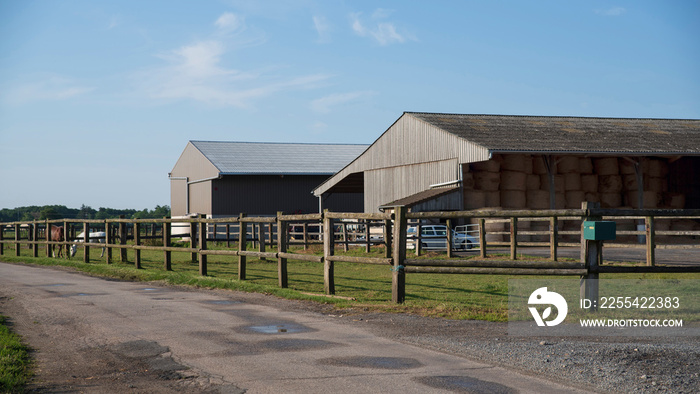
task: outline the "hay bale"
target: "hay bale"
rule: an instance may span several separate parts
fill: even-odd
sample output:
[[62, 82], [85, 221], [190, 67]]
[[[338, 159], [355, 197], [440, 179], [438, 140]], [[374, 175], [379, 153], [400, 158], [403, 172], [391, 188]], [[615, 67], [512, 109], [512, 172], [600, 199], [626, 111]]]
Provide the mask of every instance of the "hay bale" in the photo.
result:
[[492, 159], [491, 160], [472, 163], [470, 164], [472, 171], [485, 172], [489, 172], [496, 173], [500, 171], [500, 164], [498, 160]]
[[668, 164], [665, 160], [657, 159], [650, 159], [644, 163], [645, 165], [644, 169], [644, 173], [652, 177], [658, 178], [662, 178], [668, 176]]
[[495, 191], [499, 190], [500, 182], [500, 174], [498, 173], [484, 171], [474, 172], [474, 185], [475, 189], [487, 191]]
[[[545, 164], [543, 156], [534, 156], [533, 159], [533, 173], [536, 174], [541, 175], [546, 174], [548, 173], [547, 168]], [[553, 173], [557, 173], [557, 168], [556, 164], [553, 163], [553, 170], [552, 168]]]
[[[643, 191], [643, 209], [655, 209], [659, 207], [663, 200], [663, 195], [660, 193], [652, 191]], [[626, 205], [630, 206], [634, 209], [640, 209], [638, 202], [638, 191], [631, 191], [626, 193], [625, 192], [625, 197]]]
[[581, 174], [591, 174], [595, 171], [594, 170], [593, 164], [591, 158], [587, 157], [580, 157], [579, 160], [579, 169]]
[[[550, 228], [550, 223], [547, 221], [532, 221], [531, 224], [531, 231], [536, 231], [549, 232]], [[531, 242], [548, 242], [550, 238], [549, 234], [539, 234], [537, 235], [531, 235]]]
[[598, 175], [593, 174], [589, 175], [581, 175], [581, 189], [585, 192], [594, 193], [598, 192]]
[[[554, 175], [554, 180], [555, 192], [560, 193], [565, 192], [565, 180], [564, 175]], [[549, 190], [549, 176], [545, 174], [546, 175], [540, 175], [540, 188], [543, 190]]]
[[575, 156], [562, 156], [557, 158], [557, 163], [558, 173], [563, 174], [576, 173], [580, 173], [579, 164], [579, 157]]
[[527, 208], [532, 209], [549, 209], [549, 192], [544, 190], [528, 190], [526, 193]]
[[486, 200], [485, 196], [486, 192], [479, 190], [464, 190], [464, 209], [470, 210], [474, 209], [478, 209], [486, 206]]
[[668, 192], [663, 194], [664, 200], [664, 205], [672, 209], [684, 209], [686, 200], [684, 194], [680, 193], [670, 193]]
[[619, 173], [618, 159], [614, 157], [606, 157], [602, 158], [596, 158], [593, 162], [595, 171], [599, 176], [604, 175], [618, 175]]
[[600, 202], [600, 197], [598, 193], [587, 192], [583, 192], [585, 193], [584, 197], [584, 201], [593, 202]]
[[626, 175], [622, 175], [623, 183], [623, 189], [626, 191], [634, 191], [638, 190], [637, 179], [637, 178], [635, 174], [624, 174]]
[[635, 167], [634, 163], [626, 159], [622, 158], [619, 160], [619, 164], [620, 174], [627, 175], [629, 175], [636, 174]]
[[523, 209], [527, 207], [526, 191], [521, 190], [501, 190], [501, 196], [500, 200], [502, 208], [517, 209]]
[[506, 227], [506, 222], [494, 222], [486, 220], [484, 227], [486, 232], [486, 242], [504, 242], [504, 234], [492, 234], [492, 232], [504, 232]]
[[474, 178], [474, 174], [470, 172], [467, 172], [462, 174], [462, 184], [464, 189], [466, 190], [470, 190], [474, 189], [475, 183]]
[[501, 170], [512, 171], [524, 171], [525, 161], [525, 155], [519, 154], [507, 154], [502, 156]]
[[564, 176], [565, 191], [582, 190], [582, 181], [580, 173], [566, 173]]
[[523, 167], [521, 171], [526, 173], [527, 174], [532, 174], [533, 172], [533, 159], [532, 155], [525, 155], [523, 161]]
[[485, 194], [485, 207], [494, 208], [501, 208], [500, 191], [487, 191]]
[[500, 188], [502, 190], [517, 190], [522, 191], [527, 189], [527, 174], [523, 172], [509, 171], [504, 171], [501, 173]]
[[566, 200], [565, 193], [557, 193], [555, 196], [555, 209], [565, 209], [566, 205]]
[[657, 193], [662, 192], [667, 188], [667, 182], [666, 178], [649, 177], [644, 179], [645, 184], [644, 185], [644, 189], [647, 190], [657, 192]]
[[526, 182], [526, 186], [527, 190], [536, 190], [540, 189], [541, 185], [541, 183], [540, 176], [535, 174], [528, 174], [527, 177]]
[[616, 208], [622, 206], [622, 195], [619, 193], [599, 193], [600, 198], [601, 208]]
[[621, 175], [605, 175], [598, 177], [598, 190], [602, 193], [618, 193], [622, 192], [623, 188], [623, 183]]
[[565, 193], [566, 203], [566, 208], [571, 209], [577, 209], [581, 207], [581, 203], [585, 201], [585, 192], [578, 190], [573, 191], [568, 191]]

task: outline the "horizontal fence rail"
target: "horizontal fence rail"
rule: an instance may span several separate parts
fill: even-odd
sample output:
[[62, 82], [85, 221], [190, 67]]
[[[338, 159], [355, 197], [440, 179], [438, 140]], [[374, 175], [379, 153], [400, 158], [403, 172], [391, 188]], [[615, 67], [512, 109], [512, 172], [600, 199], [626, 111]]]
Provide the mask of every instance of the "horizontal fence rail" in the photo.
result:
[[[247, 258], [277, 261], [279, 287], [288, 288], [287, 261], [303, 261], [323, 264], [325, 293], [335, 294], [334, 263], [386, 265], [392, 272], [392, 301], [403, 302], [405, 298], [405, 274], [412, 274], [570, 275], [596, 278], [599, 273], [700, 272], [700, 267], [687, 266], [681, 267], [656, 266], [655, 249], [700, 249], [700, 231], [693, 228], [670, 232], [668, 223], [683, 220], [689, 223], [700, 223], [700, 210], [631, 210], [601, 209], [591, 203], [584, 203], [583, 209], [549, 210], [490, 210], [435, 212], [408, 212], [402, 207], [396, 207], [392, 213], [343, 213], [326, 211], [320, 214], [285, 215], [279, 212], [275, 217], [248, 217], [242, 214], [236, 217], [221, 218], [191, 217], [187, 218], [86, 220], [64, 219], [0, 223], [0, 256], [13, 248], [18, 257], [22, 246], [28, 247], [36, 258], [44, 247], [46, 256], [61, 255], [65, 258], [74, 257], [78, 248], [82, 249], [82, 260], [88, 263], [91, 249], [100, 248], [107, 264], [117, 259], [127, 263], [127, 250], [133, 250], [135, 268], [141, 268], [141, 250], [163, 252], [163, 269], [172, 271], [172, 252], [190, 253], [192, 262], [198, 264], [200, 275], [208, 275], [208, 256], [228, 256], [238, 258], [238, 280], [246, 280]], [[620, 241], [606, 242], [605, 247], [646, 249], [646, 266], [621, 266], [601, 265], [591, 256], [602, 253], [602, 244], [593, 244], [581, 238], [583, 220], [612, 220], [624, 224], [617, 232]], [[581, 262], [559, 262], [558, 249], [561, 245], [581, 247]], [[550, 247], [549, 258], [521, 260], [521, 250], [528, 247]], [[350, 256], [335, 252], [339, 248], [346, 253], [350, 247], [363, 248], [368, 252], [373, 248], [382, 248], [385, 256]], [[63, 227], [63, 239], [51, 238], [51, 226]], [[496, 248], [508, 250], [505, 258], [493, 259]], [[408, 258], [407, 248], [415, 250], [416, 258]], [[440, 235], [422, 230], [439, 228]], [[420, 255], [430, 249], [439, 251], [425, 256]], [[669, 242], [682, 238], [685, 242]]]

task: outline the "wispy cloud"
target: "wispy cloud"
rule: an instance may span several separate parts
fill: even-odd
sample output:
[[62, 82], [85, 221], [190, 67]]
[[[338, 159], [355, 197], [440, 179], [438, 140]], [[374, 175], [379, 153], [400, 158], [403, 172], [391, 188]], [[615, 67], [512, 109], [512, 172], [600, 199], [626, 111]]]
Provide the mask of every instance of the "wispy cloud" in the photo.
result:
[[88, 93], [96, 89], [95, 87], [85, 86], [70, 78], [62, 76], [53, 75], [51, 76], [43, 76], [31, 81], [9, 88], [4, 95], [3, 102], [14, 104], [22, 104], [39, 101], [61, 101], [71, 99]]
[[313, 16], [314, 27], [316, 31], [318, 36], [317, 41], [319, 43], [327, 43], [331, 41], [330, 36], [330, 26], [326, 18], [322, 16]]
[[224, 13], [213, 23], [217, 30], [210, 39], [191, 43], [159, 55], [167, 64], [144, 73], [140, 77], [140, 81], [151, 97], [163, 99], [189, 99], [214, 105], [247, 108], [252, 107], [254, 101], [285, 90], [314, 88], [329, 75], [318, 74], [290, 76], [272, 72], [279, 68], [273, 67], [263, 70], [243, 71], [232, 67], [221, 59], [231, 52], [231, 46], [237, 46], [236, 39], [255, 43], [255, 39], [237, 37], [233, 32], [239, 32], [245, 28], [243, 18], [231, 13]]
[[325, 113], [330, 112], [333, 107], [352, 102], [358, 101], [362, 99], [376, 94], [376, 92], [370, 91], [356, 91], [358, 92], [340, 93], [336, 93], [322, 97], [311, 102], [311, 109], [317, 112]]
[[615, 7], [604, 9], [596, 9], [594, 13], [605, 16], [618, 16], [622, 15], [626, 13], [626, 9], [622, 7], [617, 6]]
[[368, 20], [363, 20], [361, 13], [353, 13], [350, 15], [352, 30], [358, 35], [362, 37], [368, 37], [373, 39], [380, 45], [384, 46], [396, 43], [403, 43], [408, 39], [412, 39], [407, 33], [400, 33], [394, 23], [383, 20], [388, 18], [393, 11], [382, 9], [376, 9]]

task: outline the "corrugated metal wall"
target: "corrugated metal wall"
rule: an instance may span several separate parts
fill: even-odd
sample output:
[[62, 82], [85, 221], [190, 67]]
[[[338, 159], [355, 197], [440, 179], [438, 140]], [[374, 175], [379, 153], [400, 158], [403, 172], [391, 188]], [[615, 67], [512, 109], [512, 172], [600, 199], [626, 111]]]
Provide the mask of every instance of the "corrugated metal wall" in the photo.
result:
[[377, 212], [379, 206], [420, 192], [429, 189], [430, 185], [457, 180], [459, 175], [457, 159], [446, 160], [370, 170], [365, 172], [364, 201], [366, 212]]
[[189, 185], [189, 201], [190, 203], [189, 212], [187, 212], [187, 182], [190, 182], [217, 176], [219, 172], [203, 154], [189, 142], [170, 173], [173, 178], [187, 177], [187, 180], [171, 179], [170, 183], [171, 191], [171, 211], [173, 216], [180, 216], [190, 213], [200, 213], [207, 214], [211, 213], [211, 183], [210, 181]]

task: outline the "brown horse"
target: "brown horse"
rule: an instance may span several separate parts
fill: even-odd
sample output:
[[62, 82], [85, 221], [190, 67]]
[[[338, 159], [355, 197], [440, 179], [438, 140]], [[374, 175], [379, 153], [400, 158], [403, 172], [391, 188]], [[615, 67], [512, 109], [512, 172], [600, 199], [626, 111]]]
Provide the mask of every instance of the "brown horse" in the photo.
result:
[[[64, 242], [64, 227], [60, 226], [50, 225], [50, 241]], [[63, 245], [59, 243], [59, 248], [58, 257], [62, 257], [63, 253], [62, 252]], [[50, 247], [53, 256], [55, 259], [56, 255], [54, 249], [56, 245], [52, 244]]]

